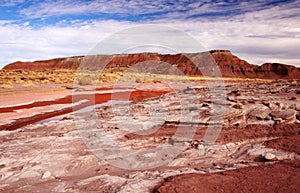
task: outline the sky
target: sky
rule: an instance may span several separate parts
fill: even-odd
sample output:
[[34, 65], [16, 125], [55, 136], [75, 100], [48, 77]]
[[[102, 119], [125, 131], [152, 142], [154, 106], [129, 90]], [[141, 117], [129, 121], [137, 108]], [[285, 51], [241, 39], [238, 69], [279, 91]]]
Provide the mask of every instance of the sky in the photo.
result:
[[87, 55], [99, 42], [124, 29], [152, 24], [168, 26], [186, 33], [197, 40], [206, 50], [217, 49], [228, 49], [234, 54], [247, 61], [254, 64], [261, 64], [267, 62], [277, 62], [300, 66], [300, 0], [275, 1], [263, 0], [244, 1], [238, 0], [207, 0], [203, 1], [185, 0], [180, 1], [166, 0], [149, 1], [133, 0], [49, 0], [2, 0], [0, 6], [0, 68], [9, 63], [17, 61], [30, 61], [68, 56]]

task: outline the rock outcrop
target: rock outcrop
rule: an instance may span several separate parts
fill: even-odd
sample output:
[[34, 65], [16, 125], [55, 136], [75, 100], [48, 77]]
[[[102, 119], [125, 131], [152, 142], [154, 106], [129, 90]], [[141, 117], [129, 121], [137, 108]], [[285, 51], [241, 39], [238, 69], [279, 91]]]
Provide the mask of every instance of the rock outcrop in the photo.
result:
[[[78, 69], [83, 64], [90, 69], [99, 69], [100, 66], [104, 66], [108, 68], [113, 68], [120, 67], [127, 68], [139, 63], [142, 63], [144, 67], [152, 72], [174, 74], [174, 69], [178, 69], [186, 75], [198, 75], [215, 76], [213, 65], [209, 65], [213, 63], [217, 64], [223, 77], [257, 78], [278, 79], [298, 79], [300, 76], [300, 69], [290, 65], [275, 63], [266, 63], [260, 66], [248, 63], [248, 62], [237, 57], [227, 50], [212, 50], [208, 52], [187, 54], [177, 54], [173, 55], [169, 54], [147, 53], [127, 54], [105, 55], [87, 56], [89, 57], [78, 56], [63, 58], [59, 58], [47, 60], [42, 60], [31, 62], [16, 62], [6, 65], [4, 69], [12, 70], [21, 69], [39, 70], [68, 69]], [[176, 68], [169, 68], [164, 67], [157, 69], [158, 65], [163, 63], [172, 65]], [[156, 65], [152, 66], [154, 62]]]
[[[10, 106], [0, 108], [0, 125], [8, 124], [13, 120], [32, 117], [24, 127], [11, 131], [0, 131], [0, 192], [71, 192], [131, 192], [258, 192], [299, 192], [300, 166], [300, 137], [299, 133], [300, 123], [295, 117], [300, 111], [298, 104], [300, 100], [300, 84], [291, 84], [287, 81], [239, 81], [232, 83], [228, 82], [225, 90], [218, 86], [211, 90], [201, 82], [195, 82], [187, 88], [176, 86], [180, 90], [160, 95], [166, 91], [171, 91], [168, 84], [130, 84], [114, 89], [105, 85], [99, 85], [95, 92], [91, 86], [74, 92], [57, 91], [55, 95], [44, 91], [29, 93], [20, 92], [9, 95], [4, 94], [0, 95], [0, 101], [10, 101]], [[71, 113], [66, 112], [62, 115], [45, 119], [37, 123], [29, 122], [33, 119], [56, 112], [75, 104], [73, 100], [61, 100], [73, 94], [72, 98], [86, 101], [84, 109]], [[87, 95], [95, 95], [95, 105], [90, 106]], [[222, 92], [226, 92], [227, 99], [223, 100], [218, 97], [209, 97], [214, 95], [222, 97]], [[130, 94], [131, 103], [124, 100]], [[274, 88], [278, 89], [276, 93], [270, 93]], [[220, 131], [217, 126], [223, 124]], [[296, 98], [290, 101], [291, 95]], [[18, 96], [22, 101], [16, 100]]]
[[298, 79], [300, 78], [300, 68], [296, 68], [295, 66], [277, 63], [264, 63], [264, 64], [255, 68], [255, 74], [260, 78], [270, 78], [274, 77], [283, 78], [288, 77]]

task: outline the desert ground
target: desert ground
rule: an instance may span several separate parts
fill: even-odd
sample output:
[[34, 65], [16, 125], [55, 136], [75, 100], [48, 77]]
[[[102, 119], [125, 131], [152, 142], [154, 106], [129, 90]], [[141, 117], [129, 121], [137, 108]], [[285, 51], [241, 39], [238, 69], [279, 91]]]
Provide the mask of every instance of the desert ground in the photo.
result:
[[[0, 192], [196, 192], [300, 192], [300, 148], [299, 144], [300, 136], [300, 69], [293, 66], [275, 63], [266, 63], [260, 66], [247, 63], [225, 50], [214, 50], [209, 52], [216, 62], [223, 76], [205, 76], [183, 55], [163, 55], [155, 53], [115, 55], [104, 71], [77, 70], [82, 57], [63, 58], [44, 61], [28, 62], [18, 62], [5, 66], [0, 73]], [[190, 54], [194, 61], [205, 61], [202, 53]], [[106, 56], [95, 56], [96, 61], [107, 60]], [[143, 63], [139, 68], [127, 71], [137, 63]], [[204, 71], [210, 72], [215, 69], [203, 66]], [[180, 70], [181, 74], [174, 71], [171, 67]], [[163, 62], [171, 64], [163, 67]]]
[[[159, 77], [149, 80], [143, 75], [130, 76], [132, 84], [116, 84], [120, 74], [116, 71], [104, 73], [96, 86], [87, 86], [84, 82], [74, 84], [74, 72], [61, 70], [56, 72], [1, 70], [0, 130], [0, 192], [7, 192], [299, 192], [300, 135], [300, 80], [283, 80], [232, 78], [222, 79], [223, 87], [216, 86], [212, 89], [208, 87], [208, 82], [217, 82], [221, 80], [188, 77], [189, 86], [185, 87], [177, 77], [165, 78]], [[103, 138], [113, 139], [120, 149], [131, 150], [132, 154], [125, 155], [112, 148], [107, 154], [97, 150], [98, 146], [109, 151], [110, 147]], [[211, 125], [218, 125], [221, 129], [212, 142], [206, 136]], [[192, 129], [192, 135], [185, 138], [175, 137], [178, 130], [189, 133]], [[223, 117], [217, 113], [218, 119], [212, 119], [214, 109], [224, 109]], [[178, 145], [184, 147], [179, 153], [173, 156], [171, 150]], [[171, 151], [170, 155], [159, 155], [167, 152], [155, 150], [159, 146]], [[93, 115], [97, 115], [98, 128], [93, 127], [94, 119]], [[105, 135], [100, 138], [97, 134], [99, 127]], [[126, 163], [121, 160], [133, 157], [134, 161]], [[224, 98], [212, 98], [224, 92]], [[124, 118], [124, 112], [131, 119]], [[91, 94], [96, 97], [91, 100]]]

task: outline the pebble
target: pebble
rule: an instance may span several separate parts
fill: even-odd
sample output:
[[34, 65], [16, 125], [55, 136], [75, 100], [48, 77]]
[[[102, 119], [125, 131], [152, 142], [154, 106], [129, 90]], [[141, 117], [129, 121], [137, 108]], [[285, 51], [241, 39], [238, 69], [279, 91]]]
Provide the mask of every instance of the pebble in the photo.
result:
[[43, 172], [42, 179], [46, 179], [51, 177], [51, 172], [50, 171], [46, 171], [44, 174]]
[[269, 161], [273, 161], [277, 160], [276, 156], [274, 154], [270, 153], [266, 153], [264, 156], [265, 159]]

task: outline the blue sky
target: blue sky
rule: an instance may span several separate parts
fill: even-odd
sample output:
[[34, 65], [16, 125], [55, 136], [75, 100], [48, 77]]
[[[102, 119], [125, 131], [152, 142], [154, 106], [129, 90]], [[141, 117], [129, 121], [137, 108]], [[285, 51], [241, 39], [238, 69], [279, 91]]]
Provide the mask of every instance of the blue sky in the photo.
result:
[[180, 1], [162, 1], [118, 0], [114, 1], [102, 0], [43, 0], [2, 0], [0, 7], [0, 67], [15, 61], [29, 61], [59, 57], [88, 54], [91, 49], [101, 40], [123, 29], [150, 24], [160, 24], [184, 31], [196, 39], [207, 49], [229, 49], [235, 54], [245, 59], [251, 63], [276, 62], [286, 63], [300, 66], [300, 1], [271, 1], [265, 0], [243, 1], [234, 0], [218, 1], [211, 0], [201, 1], [186, 0]]

